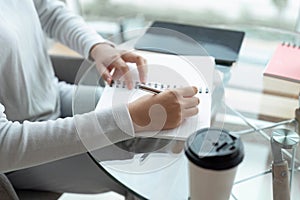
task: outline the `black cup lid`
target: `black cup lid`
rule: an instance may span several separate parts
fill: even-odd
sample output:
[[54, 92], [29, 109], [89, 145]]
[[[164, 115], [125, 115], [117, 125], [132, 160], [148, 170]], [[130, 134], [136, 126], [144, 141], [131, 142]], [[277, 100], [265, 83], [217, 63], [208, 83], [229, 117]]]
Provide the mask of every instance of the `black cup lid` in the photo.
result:
[[240, 138], [231, 134], [225, 130], [208, 128], [198, 130], [194, 133], [187, 139], [185, 147], [185, 153], [189, 160], [194, 163], [194, 164], [203, 168], [215, 170], [222, 170], [229, 169], [236, 166], [243, 161], [244, 154], [244, 150], [242, 142]]

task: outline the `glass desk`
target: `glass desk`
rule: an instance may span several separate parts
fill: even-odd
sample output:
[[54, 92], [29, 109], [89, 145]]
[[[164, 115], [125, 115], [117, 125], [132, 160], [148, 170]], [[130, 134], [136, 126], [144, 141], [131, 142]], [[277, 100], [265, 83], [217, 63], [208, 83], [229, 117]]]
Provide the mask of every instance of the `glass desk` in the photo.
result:
[[[239, 60], [232, 67], [216, 66], [217, 71], [221, 75], [224, 89], [216, 87], [214, 95], [224, 94], [225, 104], [220, 106], [213, 113], [211, 121], [211, 127], [223, 128], [230, 131], [239, 131], [253, 129], [270, 125], [284, 120], [288, 120], [287, 124], [279, 126], [296, 130], [297, 122], [288, 119], [293, 119], [295, 110], [298, 106], [298, 96], [300, 88], [300, 84], [286, 82], [264, 77], [262, 73], [266, 65], [277, 45], [283, 42], [288, 42], [299, 45], [300, 34], [270, 28], [242, 26], [237, 27], [231, 26], [226, 28], [245, 31], [246, 35], [240, 53]], [[142, 198], [149, 199], [188, 199], [189, 191], [187, 160], [183, 152], [184, 141], [149, 139], [135, 139], [117, 144], [115, 148], [108, 147], [98, 151], [91, 152], [92, 157], [98, 165], [119, 182]], [[232, 192], [231, 199], [247, 200], [272, 199], [272, 177], [271, 170], [272, 156], [269, 139], [272, 129], [266, 129], [261, 131], [251, 131], [241, 136], [245, 149], [245, 157], [238, 170]], [[300, 174], [299, 147], [296, 151], [295, 169], [292, 186], [292, 199], [299, 199], [300, 187]], [[286, 150], [284, 156], [289, 162], [291, 167], [290, 159], [292, 152]], [[218, 102], [217, 97], [213, 97], [213, 104]], [[105, 152], [115, 156], [105, 157]], [[128, 149], [129, 153], [124, 151], [121, 149]]]

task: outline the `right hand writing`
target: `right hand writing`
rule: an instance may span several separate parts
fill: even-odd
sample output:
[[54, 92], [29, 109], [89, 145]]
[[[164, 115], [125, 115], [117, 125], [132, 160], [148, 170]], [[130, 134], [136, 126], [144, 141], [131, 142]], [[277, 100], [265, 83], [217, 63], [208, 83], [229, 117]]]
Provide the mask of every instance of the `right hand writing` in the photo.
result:
[[199, 98], [195, 97], [197, 91], [196, 87], [185, 87], [183, 88], [173, 89], [165, 91], [156, 95], [146, 95], [129, 104], [128, 107], [134, 126], [135, 132], [144, 131], [153, 131], [170, 129], [178, 127], [182, 122], [185, 118], [190, 117], [198, 113], [198, 108], [197, 106], [200, 102]]

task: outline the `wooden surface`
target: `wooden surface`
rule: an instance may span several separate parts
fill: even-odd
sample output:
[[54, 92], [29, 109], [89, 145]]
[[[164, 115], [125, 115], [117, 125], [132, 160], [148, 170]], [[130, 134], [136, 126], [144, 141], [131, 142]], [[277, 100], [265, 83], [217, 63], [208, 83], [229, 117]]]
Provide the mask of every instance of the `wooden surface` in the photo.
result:
[[48, 51], [49, 54], [55, 55], [72, 56], [76, 57], [80, 57], [82, 56], [73, 50], [60, 43], [56, 42], [52, 44]]

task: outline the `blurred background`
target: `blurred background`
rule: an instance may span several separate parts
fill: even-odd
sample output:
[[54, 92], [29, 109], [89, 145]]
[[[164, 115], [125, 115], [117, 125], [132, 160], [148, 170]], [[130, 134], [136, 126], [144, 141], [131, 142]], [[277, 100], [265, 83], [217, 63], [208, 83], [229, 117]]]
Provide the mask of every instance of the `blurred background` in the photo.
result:
[[109, 37], [121, 32], [144, 27], [151, 21], [156, 20], [161, 20], [188, 24], [197, 25], [252, 25], [261, 26], [293, 31], [299, 31], [299, 11], [300, 1], [294, 0], [219, 0], [217, 1], [207, 0], [121, 0], [65, 0], [67, 4], [71, 9], [84, 17], [99, 33], [105, 37]]

